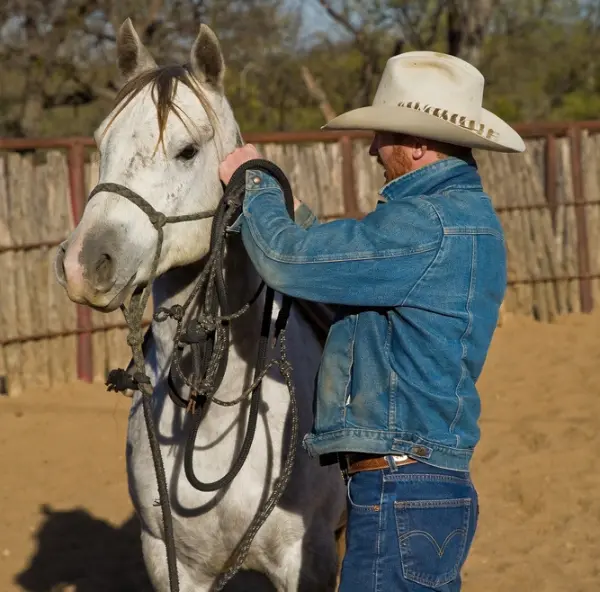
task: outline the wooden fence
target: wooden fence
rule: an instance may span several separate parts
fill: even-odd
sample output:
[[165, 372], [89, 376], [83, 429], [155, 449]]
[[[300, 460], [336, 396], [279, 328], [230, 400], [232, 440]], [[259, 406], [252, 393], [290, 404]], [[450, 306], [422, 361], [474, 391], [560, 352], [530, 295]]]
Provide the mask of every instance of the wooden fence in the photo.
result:
[[[66, 237], [82, 213], [87, 193], [97, 183], [98, 169], [92, 141], [86, 138], [34, 140], [0, 139], [0, 341], [0, 392], [17, 394], [25, 388], [44, 387], [73, 380], [104, 381], [107, 369], [128, 364], [129, 354], [120, 312], [102, 314], [72, 304], [54, 279], [53, 261], [57, 245]], [[600, 251], [598, 225], [600, 218], [600, 121], [574, 124], [551, 124], [518, 127], [528, 143], [528, 152], [518, 155], [480, 152], [476, 154], [486, 189], [491, 195], [506, 232], [509, 267], [505, 309], [548, 321], [561, 314], [591, 311], [600, 294]], [[368, 154], [369, 134], [314, 133], [253, 135], [245, 139], [258, 145], [265, 156], [279, 164], [289, 176], [298, 198], [308, 203], [321, 219], [329, 220], [346, 216], [359, 217], [373, 208], [383, 180], [381, 169]]]

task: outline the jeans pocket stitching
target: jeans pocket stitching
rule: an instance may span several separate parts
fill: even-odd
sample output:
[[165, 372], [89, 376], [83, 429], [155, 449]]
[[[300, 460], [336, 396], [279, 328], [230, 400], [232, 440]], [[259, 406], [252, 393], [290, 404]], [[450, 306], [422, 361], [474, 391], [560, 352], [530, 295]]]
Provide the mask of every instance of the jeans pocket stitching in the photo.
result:
[[450, 483], [460, 485], [467, 485], [471, 484], [470, 478], [465, 478], [446, 475], [423, 473], [386, 473], [384, 476], [384, 480], [389, 481], [403, 481], [401, 482], [409, 481], [420, 482], [418, 481], [429, 482], [437, 482]]
[[434, 508], [448, 508], [455, 507], [470, 506], [472, 502], [471, 498], [454, 498], [450, 499], [430, 500], [394, 501], [394, 506], [399, 509], [407, 508], [408, 509], [413, 508], [417, 509]]
[[[404, 576], [407, 580], [432, 588], [442, 586], [456, 579], [463, 562], [468, 538], [468, 531], [472, 502], [471, 498], [456, 498], [458, 499], [428, 500], [394, 503], [396, 525], [402, 568]], [[463, 514], [460, 527], [453, 530], [445, 539], [441, 546], [431, 534], [422, 530], [414, 530], [408, 531], [409, 526], [405, 515], [403, 516], [403, 510], [419, 510], [437, 508], [453, 508], [462, 509]], [[409, 567], [410, 539], [415, 535], [425, 536], [433, 545], [440, 559], [444, 556], [445, 550], [455, 536], [461, 536], [456, 559], [451, 569], [447, 569], [444, 573], [425, 573], [421, 570], [412, 569]]]
[[352, 478], [349, 479], [347, 486], [347, 498], [349, 503], [353, 510], [362, 513], [376, 513], [381, 511], [381, 507], [379, 504], [367, 505], [360, 505], [355, 503], [352, 498], [350, 491], [350, 487], [352, 482]]

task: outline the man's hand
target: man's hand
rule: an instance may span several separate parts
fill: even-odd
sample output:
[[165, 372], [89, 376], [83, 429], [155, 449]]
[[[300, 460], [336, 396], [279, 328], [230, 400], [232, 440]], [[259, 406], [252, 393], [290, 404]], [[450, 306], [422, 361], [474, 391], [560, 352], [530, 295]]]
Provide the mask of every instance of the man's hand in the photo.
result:
[[[250, 144], [245, 145], [237, 148], [226, 157], [219, 167], [219, 173], [221, 181], [226, 185], [228, 184], [235, 171], [242, 165], [248, 161], [261, 158], [260, 154], [254, 145]], [[298, 209], [303, 203], [294, 197], [294, 210]]]
[[228, 184], [234, 172], [242, 165], [248, 161], [261, 158], [260, 154], [254, 145], [250, 144], [245, 145], [237, 148], [225, 158], [219, 167], [219, 173], [221, 181], [226, 185]]

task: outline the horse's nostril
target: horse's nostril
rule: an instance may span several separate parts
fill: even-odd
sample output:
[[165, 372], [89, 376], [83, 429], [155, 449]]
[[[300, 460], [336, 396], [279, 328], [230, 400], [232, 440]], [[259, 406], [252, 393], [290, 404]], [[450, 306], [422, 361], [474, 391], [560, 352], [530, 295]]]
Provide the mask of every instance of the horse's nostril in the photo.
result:
[[110, 285], [114, 282], [114, 263], [112, 257], [107, 254], [102, 254], [95, 264], [95, 274], [99, 288]]

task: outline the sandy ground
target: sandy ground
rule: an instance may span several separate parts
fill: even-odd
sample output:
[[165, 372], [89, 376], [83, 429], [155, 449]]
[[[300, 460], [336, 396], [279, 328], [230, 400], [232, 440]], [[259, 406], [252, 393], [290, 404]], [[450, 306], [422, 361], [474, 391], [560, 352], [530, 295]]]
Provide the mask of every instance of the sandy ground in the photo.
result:
[[[600, 315], [568, 317], [553, 325], [542, 325], [526, 319], [508, 318], [504, 327], [498, 330], [479, 388], [483, 399], [482, 438], [474, 463], [474, 477], [480, 493], [481, 520], [472, 552], [464, 571], [465, 592], [588, 592], [600, 590], [600, 466], [596, 458], [600, 447]], [[0, 592], [19, 590], [46, 592], [54, 588], [80, 592], [126, 592], [147, 590], [138, 541], [137, 527], [128, 498], [124, 470], [124, 439], [129, 401], [98, 386], [73, 385], [68, 389], [51, 392], [32, 392], [17, 399], [0, 400]]]

